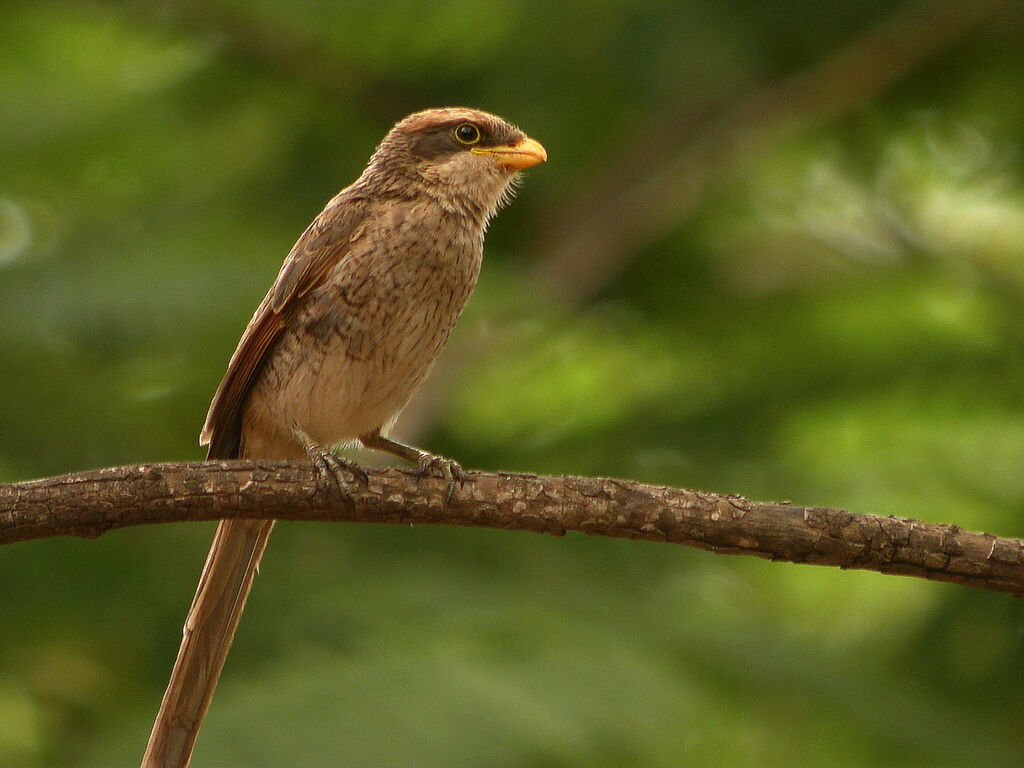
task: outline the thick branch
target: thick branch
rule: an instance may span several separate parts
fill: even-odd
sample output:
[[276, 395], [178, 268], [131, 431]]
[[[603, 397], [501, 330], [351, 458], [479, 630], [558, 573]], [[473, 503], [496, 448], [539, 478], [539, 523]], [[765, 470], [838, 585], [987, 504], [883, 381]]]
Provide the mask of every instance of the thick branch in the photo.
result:
[[1024, 596], [1024, 541], [901, 518], [854, 514], [841, 510], [798, 506], [603, 478], [472, 473], [446, 504], [446, 482], [393, 468], [368, 470], [369, 487], [346, 482], [330, 496], [311, 466], [302, 462], [251, 462], [234, 461], [147, 465], [115, 468], [0, 486], [0, 544], [64, 535], [93, 538], [109, 530], [140, 524], [233, 518], [461, 525], [562, 534], [566, 531], [678, 543], [727, 554], [750, 554], [777, 560], [862, 569], [950, 582]]

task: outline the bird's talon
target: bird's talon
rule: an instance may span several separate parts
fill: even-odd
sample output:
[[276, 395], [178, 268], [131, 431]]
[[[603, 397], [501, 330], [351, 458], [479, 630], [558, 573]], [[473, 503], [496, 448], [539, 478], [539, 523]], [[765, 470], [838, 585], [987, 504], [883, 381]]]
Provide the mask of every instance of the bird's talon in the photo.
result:
[[337, 455], [314, 443], [306, 445], [307, 454], [315, 467], [328, 497], [335, 493], [342, 496], [346, 495], [343, 485], [343, 473], [351, 474], [351, 479], [364, 487], [368, 487], [368, 478], [364, 470], [351, 460]]
[[461, 466], [453, 460], [430, 454], [424, 454], [420, 459], [417, 474], [417, 481], [429, 471], [438, 473], [442, 479], [448, 480], [445, 495], [445, 505], [451, 504], [457, 483], [460, 487], [464, 484], [466, 475]]
[[366, 473], [358, 464], [351, 460], [337, 455], [331, 452], [327, 451], [325, 453], [327, 462], [330, 466], [336, 478], [345, 472], [349, 473], [353, 482], [360, 484], [364, 488], [368, 486], [368, 477]]
[[449, 484], [448, 498], [453, 493], [455, 481], [460, 485], [464, 484], [466, 475], [461, 466], [454, 460], [435, 455], [425, 453], [419, 458], [417, 473], [417, 481], [429, 472], [439, 474], [442, 479], [448, 480]]

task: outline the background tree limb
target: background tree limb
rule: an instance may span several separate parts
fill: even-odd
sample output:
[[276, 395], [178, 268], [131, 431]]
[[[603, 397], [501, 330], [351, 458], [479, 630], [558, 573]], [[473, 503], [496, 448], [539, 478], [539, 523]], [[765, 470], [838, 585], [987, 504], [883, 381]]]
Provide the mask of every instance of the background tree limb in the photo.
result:
[[395, 468], [368, 470], [369, 486], [345, 482], [337, 493], [326, 493], [314, 470], [304, 463], [234, 461], [154, 464], [113, 468], [0, 486], [0, 544], [64, 535], [94, 538], [109, 530], [147, 523], [210, 520], [237, 517], [294, 520], [459, 525], [563, 534], [567, 531], [677, 543], [728, 554], [751, 554], [775, 560], [871, 570], [950, 582], [1024, 596], [1024, 542], [1020, 540], [964, 531], [955, 526], [774, 502], [756, 502], [737, 496], [657, 486], [617, 479], [473, 472], [446, 504], [446, 482]]
[[[858, 108], [905, 79], [913, 69], [962, 39], [977, 26], [996, 17], [1008, 4], [1002, 0], [936, 0], [908, 3], [813, 65], [743, 95], [731, 94], [719, 105], [700, 105], [694, 113], [676, 114], [663, 135], [648, 138], [640, 149], [627, 135], [618, 143], [627, 150], [610, 169], [604, 163], [593, 182], [578, 185], [586, 194], [558, 208], [565, 211], [536, 248], [544, 256], [535, 266], [531, 280], [544, 295], [555, 295], [564, 306], [576, 306], [607, 287], [636, 254], [686, 221], [712, 184], [730, 177], [788, 137]], [[632, 136], [659, 122], [653, 113], [638, 115]]]

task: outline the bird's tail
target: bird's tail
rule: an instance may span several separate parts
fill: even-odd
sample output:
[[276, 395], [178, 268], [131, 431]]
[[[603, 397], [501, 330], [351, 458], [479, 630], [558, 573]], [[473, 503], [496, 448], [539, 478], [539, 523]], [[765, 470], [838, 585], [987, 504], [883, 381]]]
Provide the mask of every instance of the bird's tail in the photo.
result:
[[229, 649], [258, 565], [274, 523], [263, 520], [221, 520], [204, 567], [194, 600], [185, 623], [182, 642], [142, 763], [142, 768], [185, 768], [188, 764], [198, 730], [208, 707]]

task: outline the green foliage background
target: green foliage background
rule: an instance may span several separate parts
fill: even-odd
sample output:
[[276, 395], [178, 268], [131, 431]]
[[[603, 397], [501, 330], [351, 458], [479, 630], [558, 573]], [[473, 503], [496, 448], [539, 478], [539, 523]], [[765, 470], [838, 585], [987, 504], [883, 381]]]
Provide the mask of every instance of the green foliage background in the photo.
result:
[[[1024, 7], [1020, 3], [708, 0], [553, 4], [545, 2], [40, 2], [0, 5], [0, 480], [11, 481], [114, 464], [201, 458], [197, 430], [237, 338], [291, 244], [328, 197], [355, 177], [387, 127], [411, 110], [448, 103], [476, 106], [510, 117], [551, 153], [492, 227], [481, 284], [436, 375], [399, 430], [472, 468], [600, 474], [942, 522], [1024, 536]], [[292, 524], [278, 526], [193, 762], [194, 766], [1008, 766], [1024, 765], [1024, 603], [1001, 595], [894, 577], [715, 556], [678, 547], [573, 536], [557, 539], [488, 531]], [[91, 542], [52, 539], [0, 550], [0, 767], [134, 765], [143, 750], [213, 526], [180, 525], [121, 531]], [[865, 47], [883, 24], [887, 44]]]

